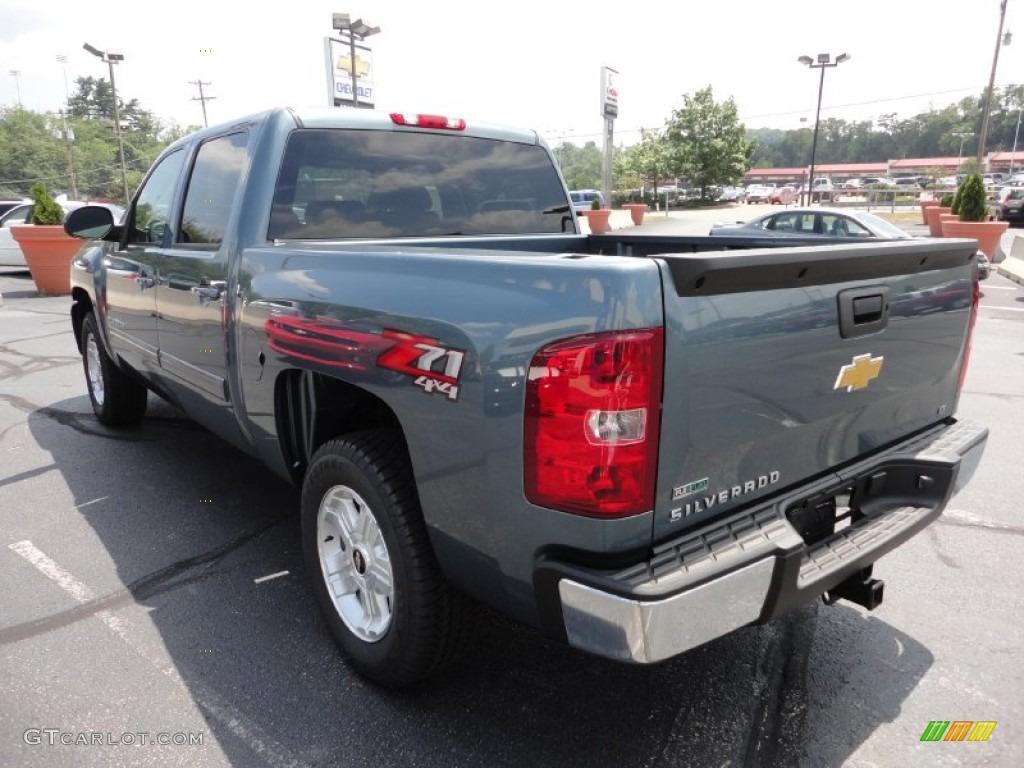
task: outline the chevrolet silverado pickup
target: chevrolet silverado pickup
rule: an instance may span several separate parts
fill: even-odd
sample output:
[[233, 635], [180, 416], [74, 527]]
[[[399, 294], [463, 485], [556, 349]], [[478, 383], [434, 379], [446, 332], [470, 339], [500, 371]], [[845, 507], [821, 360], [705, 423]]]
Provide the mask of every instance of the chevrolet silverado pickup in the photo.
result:
[[473, 606], [482, 601], [578, 649], [625, 662], [655, 663], [819, 597], [875, 607], [884, 597], [873, 563], [926, 527], [974, 472], [988, 430], [955, 418], [978, 302], [976, 243], [966, 240], [809, 242], [582, 232], [552, 153], [537, 133], [430, 115], [277, 109], [183, 137], [158, 157], [119, 224], [106, 209], [84, 208], [70, 214], [64, 228], [87, 241], [73, 262], [71, 318], [94, 414], [103, 425], [122, 428], [142, 420], [151, 391], [300, 488], [303, 556], [312, 591], [340, 648], [356, 670], [383, 685], [403, 686], [441, 671], [468, 641]]

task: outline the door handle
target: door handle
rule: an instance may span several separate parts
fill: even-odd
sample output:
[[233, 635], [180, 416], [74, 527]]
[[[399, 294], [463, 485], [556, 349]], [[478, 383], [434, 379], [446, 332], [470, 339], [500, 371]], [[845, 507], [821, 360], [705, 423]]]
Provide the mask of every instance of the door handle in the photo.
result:
[[197, 296], [201, 305], [205, 306], [211, 301], [220, 300], [226, 288], [226, 281], [212, 281], [207, 285], [191, 286], [190, 291]]
[[846, 290], [838, 293], [840, 334], [842, 338], [855, 338], [878, 332], [887, 327], [890, 309], [890, 290], [888, 286], [875, 286], [872, 287]]

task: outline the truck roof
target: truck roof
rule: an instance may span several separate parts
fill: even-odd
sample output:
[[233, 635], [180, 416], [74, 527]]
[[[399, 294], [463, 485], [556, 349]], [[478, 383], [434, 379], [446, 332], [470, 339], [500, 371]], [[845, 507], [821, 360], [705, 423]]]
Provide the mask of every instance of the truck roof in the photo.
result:
[[[191, 141], [198, 137], [218, 134], [231, 127], [254, 121], [287, 116], [299, 127], [312, 128], [336, 128], [385, 130], [442, 131], [482, 138], [538, 145], [542, 140], [534, 130], [467, 119], [462, 115], [445, 115], [445, 117], [464, 121], [466, 127], [455, 130], [449, 129], [421, 128], [411, 125], [401, 125], [395, 122], [391, 112], [377, 110], [321, 107], [292, 108], [280, 107], [237, 118], [196, 132], [181, 141]], [[420, 113], [397, 113], [404, 115], [408, 122], [413, 122]]]

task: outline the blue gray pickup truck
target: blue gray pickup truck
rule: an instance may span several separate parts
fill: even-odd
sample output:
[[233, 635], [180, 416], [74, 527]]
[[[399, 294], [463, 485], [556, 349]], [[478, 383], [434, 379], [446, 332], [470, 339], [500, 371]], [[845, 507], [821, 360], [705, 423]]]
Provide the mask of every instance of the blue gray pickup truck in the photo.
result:
[[819, 597], [876, 607], [884, 595], [872, 564], [931, 523], [974, 472], [986, 442], [987, 429], [955, 418], [979, 298], [974, 241], [932, 240], [807, 245], [796, 241], [583, 234], [551, 151], [535, 133], [428, 115], [278, 109], [196, 133], [168, 147], [150, 170], [120, 224], [104, 209], [86, 207], [70, 214], [65, 229], [88, 240], [72, 265], [74, 330], [95, 415], [104, 425], [126, 427], [143, 419], [150, 391], [172, 402], [197, 422], [300, 487], [303, 554], [312, 590], [337, 643], [356, 670], [383, 685], [402, 686], [440, 672], [469, 641], [474, 605], [481, 601], [578, 649], [627, 662], [655, 663]]

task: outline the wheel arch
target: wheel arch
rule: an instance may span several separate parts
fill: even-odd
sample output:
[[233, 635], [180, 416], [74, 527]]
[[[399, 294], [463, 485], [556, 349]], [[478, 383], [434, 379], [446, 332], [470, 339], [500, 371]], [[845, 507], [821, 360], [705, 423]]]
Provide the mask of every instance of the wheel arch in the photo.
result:
[[[87, 291], [80, 287], [75, 287], [72, 291], [72, 304], [70, 310], [73, 331], [77, 348], [80, 354], [82, 351], [82, 327], [85, 318], [90, 312], [94, 312], [94, 306], [91, 298]], [[105, 339], [100, 340], [105, 343]]]
[[298, 369], [290, 369], [281, 372], [276, 379], [274, 396], [276, 429], [282, 455], [291, 478], [297, 485], [301, 484], [313, 456], [319, 447], [328, 441], [352, 432], [379, 429], [392, 429], [401, 434], [403, 447], [408, 457], [408, 450], [398, 417], [388, 404], [375, 395], [356, 385], [313, 371]]

